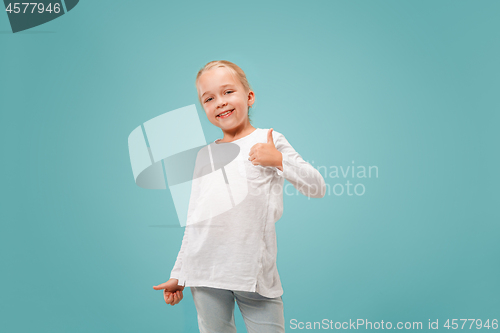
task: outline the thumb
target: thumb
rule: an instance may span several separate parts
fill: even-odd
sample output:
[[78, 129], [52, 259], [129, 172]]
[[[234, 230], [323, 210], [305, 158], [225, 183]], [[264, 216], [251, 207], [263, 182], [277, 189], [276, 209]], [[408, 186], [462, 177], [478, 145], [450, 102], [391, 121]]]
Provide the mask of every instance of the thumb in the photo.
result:
[[157, 290], [161, 290], [166, 288], [167, 287], [167, 283], [166, 282], [164, 283], [160, 284], [156, 286], [153, 286], [153, 289]]
[[272, 127], [268, 132], [267, 139], [267, 143], [271, 143], [274, 147], [274, 143], [272, 135], [273, 129]]

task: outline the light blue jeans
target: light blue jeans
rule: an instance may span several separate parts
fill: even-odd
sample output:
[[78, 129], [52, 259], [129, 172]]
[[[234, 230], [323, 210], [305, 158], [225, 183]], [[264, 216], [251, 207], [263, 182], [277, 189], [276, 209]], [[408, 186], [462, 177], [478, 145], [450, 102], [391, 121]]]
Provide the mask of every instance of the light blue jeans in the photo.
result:
[[206, 287], [190, 287], [198, 315], [198, 324], [201, 333], [232, 333], [236, 332], [234, 316], [235, 299], [237, 303], [247, 328], [248, 333], [285, 333], [284, 311], [282, 297], [270, 298], [265, 297], [255, 292], [234, 291], [222, 289]]

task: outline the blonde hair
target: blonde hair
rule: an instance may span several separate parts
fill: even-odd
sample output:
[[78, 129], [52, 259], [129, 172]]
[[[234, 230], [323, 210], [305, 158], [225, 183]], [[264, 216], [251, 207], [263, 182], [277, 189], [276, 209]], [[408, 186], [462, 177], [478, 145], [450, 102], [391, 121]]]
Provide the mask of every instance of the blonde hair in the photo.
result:
[[[241, 83], [247, 93], [251, 90], [253, 90], [248, 82], [248, 81], [244, 72], [240, 67], [233, 63], [229, 61], [223, 60], [215, 60], [217, 61], [212, 61], [208, 63], [201, 69], [199, 71], [196, 77], [195, 84], [198, 92], [198, 87], [197, 85], [199, 78], [204, 72], [214, 68], [218, 68], [222, 67], [228, 69], [232, 76]], [[203, 107], [203, 104], [198, 93], [199, 102]], [[249, 113], [249, 120], [251, 120]], [[250, 111], [250, 108], [247, 110]]]

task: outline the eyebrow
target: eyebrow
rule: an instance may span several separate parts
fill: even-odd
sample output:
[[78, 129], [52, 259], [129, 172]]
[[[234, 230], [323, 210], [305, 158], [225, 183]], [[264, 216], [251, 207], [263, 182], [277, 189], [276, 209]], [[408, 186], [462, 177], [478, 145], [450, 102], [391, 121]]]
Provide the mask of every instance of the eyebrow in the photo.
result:
[[[226, 85], [222, 85], [221, 88], [224, 88], [229, 86], [233, 87], [235, 85], [231, 84], [224, 84]], [[204, 95], [211, 92], [207, 91], [203, 93], [201, 97], [202, 99]]]

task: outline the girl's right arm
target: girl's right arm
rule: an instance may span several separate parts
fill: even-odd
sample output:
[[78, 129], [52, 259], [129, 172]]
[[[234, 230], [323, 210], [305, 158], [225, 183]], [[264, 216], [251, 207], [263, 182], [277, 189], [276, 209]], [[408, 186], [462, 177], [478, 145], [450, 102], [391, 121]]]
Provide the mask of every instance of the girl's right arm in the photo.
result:
[[153, 287], [155, 290], [159, 290], [163, 289], [165, 302], [168, 304], [174, 305], [178, 303], [182, 300], [183, 296], [182, 292], [185, 286], [185, 278], [183, 273], [182, 273], [185, 262], [188, 240], [188, 234], [191, 229], [188, 227], [199, 196], [199, 178], [201, 175], [200, 163], [198, 163], [199, 159], [199, 155], [198, 153], [195, 166], [195, 170], [193, 176], [191, 192], [185, 230], [180, 250], [173, 268], [170, 275], [170, 279], [168, 281]]
[[188, 227], [185, 227], [184, 235], [183, 238], [180, 250], [177, 257], [176, 261], [170, 275], [170, 279], [178, 279], [178, 284], [184, 286], [185, 284], [185, 279], [182, 278], [181, 273], [181, 268], [183, 263], [183, 259], [185, 254], [185, 250], [187, 246], [187, 242]]
[[202, 158], [203, 150], [206, 150], [206, 146], [198, 152], [196, 159], [192, 180], [190, 197], [185, 230], [180, 250], [170, 276], [171, 279], [178, 279], [178, 284], [184, 287], [185, 283], [185, 278], [183, 273], [182, 275], [182, 266], [185, 262], [186, 251], [188, 242], [188, 235], [190, 231], [190, 225], [192, 221], [192, 217], [200, 194], [200, 189], [201, 185], [200, 183], [203, 170], [202, 169], [203, 167], [201, 162]]

